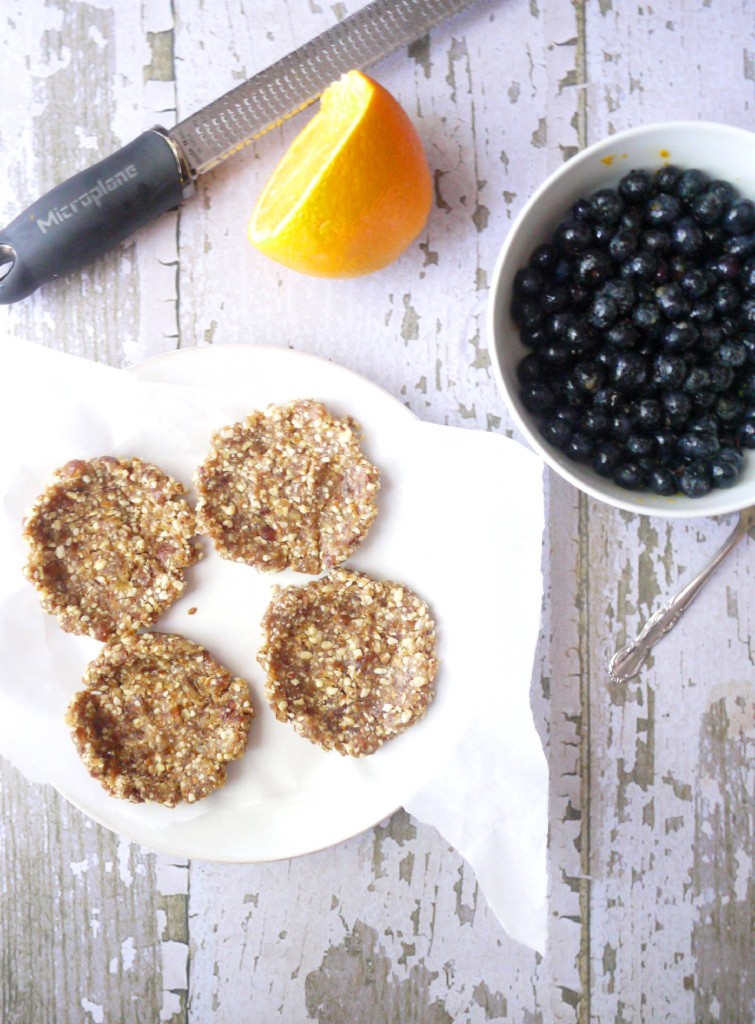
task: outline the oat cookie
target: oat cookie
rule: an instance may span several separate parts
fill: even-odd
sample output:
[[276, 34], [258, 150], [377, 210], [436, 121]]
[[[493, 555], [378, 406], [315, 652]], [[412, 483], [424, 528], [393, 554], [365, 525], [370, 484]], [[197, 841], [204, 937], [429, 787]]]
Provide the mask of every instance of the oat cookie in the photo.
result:
[[213, 436], [211, 452], [197, 473], [199, 531], [210, 535], [219, 554], [226, 559], [247, 563], [266, 573], [288, 568], [312, 575], [343, 563], [359, 547], [377, 513], [376, 496], [379, 486], [379, 473], [360, 450], [360, 427], [352, 418], [335, 419], [321, 403], [305, 399], [285, 406], [270, 406], [264, 411], [255, 411], [243, 421], [222, 429]]
[[365, 756], [421, 719], [434, 695], [433, 685], [437, 667], [434, 623], [424, 602], [408, 588], [396, 582], [376, 580], [364, 574], [341, 569], [301, 587], [276, 588], [263, 620], [264, 641], [257, 659], [267, 674], [265, 693], [278, 720], [289, 721], [300, 734], [321, 747], [354, 756]]
[[184, 591], [184, 570], [198, 559], [199, 551], [190, 540], [197, 533], [194, 513], [183, 497], [184, 487], [157, 467], [136, 459], [106, 457], [71, 461], [58, 470], [46, 490], [39, 496], [25, 519], [23, 534], [28, 544], [28, 557], [24, 572], [40, 594], [44, 610], [58, 617], [63, 630], [104, 640], [151, 624]]
[[75, 695], [65, 715], [74, 743], [87, 770], [113, 796], [136, 803], [151, 801], [171, 807], [181, 801], [194, 802], [226, 784], [226, 763], [241, 757], [246, 748], [250, 724], [254, 715], [247, 683], [216, 662], [204, 648], [176, 634], [148, 633], [121, 637], [107, 643], [84, 675], [84, 688]]

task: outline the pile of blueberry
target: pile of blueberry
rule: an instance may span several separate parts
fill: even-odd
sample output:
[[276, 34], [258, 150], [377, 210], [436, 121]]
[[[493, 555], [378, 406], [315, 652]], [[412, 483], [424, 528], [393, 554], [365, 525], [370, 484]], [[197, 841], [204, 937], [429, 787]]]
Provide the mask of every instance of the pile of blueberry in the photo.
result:
[[700, 497], [714, 487], [730, 487], [737, 481], [744, 463], [743, 449], [755, 449], [755, 204], [724, 180], [713, 180], [700, 170], [665, 166], [654, 172], [639, 169], [628, 172], [615, 188], [606, 188], [576, 202], [549, 242], [539, 246], [515, 276], [511, 312], [527, 352], [517, 368], [521, 399], [547, 442], [625, 488]]

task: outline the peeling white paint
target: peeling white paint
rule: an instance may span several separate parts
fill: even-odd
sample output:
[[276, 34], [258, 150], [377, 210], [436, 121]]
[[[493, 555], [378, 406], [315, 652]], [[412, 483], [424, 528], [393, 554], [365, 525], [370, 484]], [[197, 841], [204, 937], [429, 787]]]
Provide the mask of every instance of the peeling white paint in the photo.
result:
[[86, 998], [82, 998], [80, 1002], [81, 1007], [89, 1016], [93, 1024], [103, 1024], [104, 1020], [104, 1013], [103, 1006]]
[[89, 871], [89, 861], [85, 859], [78, 862], [72, 862], [69, 866], [74, 878], [80, 878]]

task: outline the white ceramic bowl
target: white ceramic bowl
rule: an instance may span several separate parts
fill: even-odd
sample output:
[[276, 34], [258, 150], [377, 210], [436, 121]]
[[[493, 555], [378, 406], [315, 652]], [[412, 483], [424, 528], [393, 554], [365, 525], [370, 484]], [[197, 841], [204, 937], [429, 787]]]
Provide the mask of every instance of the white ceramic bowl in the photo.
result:
[[682, 496], [666, 497], [623, 489], [595, 473], [589, 466], [574, 462], [543, 440], [533, 417], [520, 401], [516, 367], [526, 352], [509, 312], [515, 271], [526, 265], [535, 246], [550, 240], [554, 231], [577, 199], [588, 196], [600, 188], [615, 186], [623, 175], [633, 168], [655, 169], [665, 164], [701, 169], [716, 178], [728, 180], [738, 188], [743, 197], [755, 198], [755, 133], [722, 124], [689, 121], [653, 124], [625, 131], [593, 145], [565, 163], [539, 187], [519, 213], [504, 242], [493, 275], [487, 319], [489, 345], [497, 380], [517, 425], [527, 441], [558, 474], [584, 492], [611, 505], [629, 511], [672, 518], [686, 518], [721, 515], [755, 504], [755, 451], [746, 453], [746, 466], [737, 484], [728, 489], [714, 489], [706, 496], [695, 499]]

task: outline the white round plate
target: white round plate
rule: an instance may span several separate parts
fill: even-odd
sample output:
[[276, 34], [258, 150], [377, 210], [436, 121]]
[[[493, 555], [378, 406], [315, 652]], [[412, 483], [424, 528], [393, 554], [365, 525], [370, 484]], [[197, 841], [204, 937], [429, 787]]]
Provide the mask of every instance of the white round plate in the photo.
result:
[[[50, 780], [66, 798], [99, 823], [131, 839], [173, 855], [232, 862], [258, 862], [290, 857], [324, 848], [359, 833], [389, 815], [438, 770], [470, 715], [470, 688], [489, 678], [500, 663], [501, 607], [510, 588], [515, 620], [518, 581], [506, 582], [507, 553], [518, 538], [507, 533], [501, 508], [510, 493], [512, 460], [525, 459], [525, 476], [532, 456], [502, 436], [424, 423], [375, 385], [349, 371], [318, 358], [281, 349], [244, 345], [187, 349], [154, 358], [132, 369], [138, 383], [133, 400], [147, 409], [142, 422], [117, 440], [113, 454], [134, 454], [159, 465], [188, 485], [208, 452], [211, 430], [245, 417], [251, 410], [300, 398], [321, 399], [336, 415], [351, 415], [362, 424], [364, 451], [381, 470], [380, 511], [372, 530], [348, 566], [411, 586], [430, 605], [438, 630], [439, 671], [436, 698], [424, 719], [369, 757], [357, 759], [324, 752], [275, 719], [264, 698], [262, 672], [256, 661], [262, 617], [274, 584], [306, 584], [307, 577], [290, 572], [271, 576], [219, 558], [207, 541], [205, 558], [189, 572], [187, 592], [155, 625], [162, 632], [178, 632], [207, 647], [224, 664], [249, 682], [256, 714], [246, 755], [229, 767], [227, 786], [191, 807], [166, 808], [131, 804], [110, 798], [79, 764], [67, 735], [61, 741], [59, 778]], [[49, 641], [70, 652], [81, 639], [61, 634], [51, 619], [44, 624]], [[82, 676], [70, 664], [65, 670], [66, 701]], [[83, 666], [93, 655], [93, 641], [86, 641], [77, 655]], [[531, 515], [522, 530], [539, 529]], [[522, 714], [529, 714], [525, 692]]]

